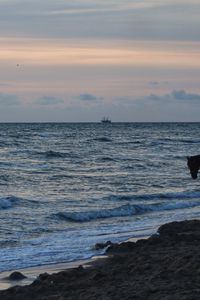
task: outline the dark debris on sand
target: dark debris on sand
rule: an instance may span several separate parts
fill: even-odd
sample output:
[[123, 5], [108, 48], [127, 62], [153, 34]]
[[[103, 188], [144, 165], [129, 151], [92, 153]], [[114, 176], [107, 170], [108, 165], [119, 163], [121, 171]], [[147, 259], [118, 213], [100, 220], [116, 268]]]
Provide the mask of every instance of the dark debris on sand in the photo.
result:
[[67, 270], [53, 275], [41, 274], [38, 279], [28, 286], [24, 287], [14, 287], [0, 293], [0, 299], [5, 300], [63, 300], [68, 299], [79, 300], [111, 300], [131, 299], [152, 300], [190, 300], [200, 299], [200, 221], [196, 220], [190, 221], [174, 222], [161, 226], [158, 231], [159, 235], [154, 235], [146, 240], [140, 240], [136, 242], [128, 242], [109, 246], [107, 253], [111, 256], [101, 264], [97, 264], [95, 267], [87, 268], [80, 267], [72, 270]]

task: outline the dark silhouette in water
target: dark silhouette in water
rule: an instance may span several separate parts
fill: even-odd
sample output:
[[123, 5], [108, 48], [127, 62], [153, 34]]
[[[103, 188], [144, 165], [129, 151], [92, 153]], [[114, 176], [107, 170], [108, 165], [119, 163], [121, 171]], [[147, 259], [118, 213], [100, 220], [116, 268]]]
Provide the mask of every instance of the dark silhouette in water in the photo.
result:
[[195, 155], [197, 156], [193, 156], [187, 157], [187, 163], [189, 170], [190, 168], [190, 173], [193, 179], [197, 179], [198, 169], [199, 171], [200, 165], [200, 155]]

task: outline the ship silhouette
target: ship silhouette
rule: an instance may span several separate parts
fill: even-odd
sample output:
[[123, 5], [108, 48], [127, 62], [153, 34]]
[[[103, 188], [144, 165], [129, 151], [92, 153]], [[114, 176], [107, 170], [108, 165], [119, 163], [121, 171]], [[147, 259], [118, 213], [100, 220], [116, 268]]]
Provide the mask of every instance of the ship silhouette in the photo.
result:
[[111, 123], [111, 121], [108, 117], [104, 117], [101, 121], [101, 123]]

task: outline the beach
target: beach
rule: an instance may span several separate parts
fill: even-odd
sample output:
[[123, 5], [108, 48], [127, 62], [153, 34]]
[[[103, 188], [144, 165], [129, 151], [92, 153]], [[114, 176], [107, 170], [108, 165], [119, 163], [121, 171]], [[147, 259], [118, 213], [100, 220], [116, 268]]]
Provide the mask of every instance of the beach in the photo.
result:
[[0, 0], [0, 60], [1, 64], [0, 77], [0, 300], [200, 300], [200, 113], [200, 43], [199, 22], [200, 1], [160, 0], [131, 0], [105, 1], [98, 0], [50, 1]]
[[112, 123], [108, 126], [98, 123], [38, 123], [1, 124], [0, 131], [2, 139], [0, 167], [1, 171], [0, 182], [1, 187], [0, 202], [0, 218], [1, 222], [0, 239], [0, 272], [81, 260], [101, 255], [101, 250], [94, 250], [95, 243], [104, 243], [109, 240], [114, 243], [119, 243], [133, 237], [138, 238], [153, 235], [161, 224], [177, 221], [199, 218], [200, 212], [200, 194], [198, 181], [192, 180], [187, 165], [186, 155], [193, 155], [199, 152], [199, 123]]
[[46, 272], [41, 273], [38, 277], [31, 285], [22, 287], [18, 286], [0, 292], [0, 299], [7, 300], [36, 300], [93, 299], [171, 299], [199, 299], [200, 295], [200, 220], [188, 220], [180, 222], [173, 222], [163, 225], [159, 228], [157, 233], [146, 239], [139, 240], [135, 242], [126, 242], [109, 246], [106, 252], [108, 258], [103, 260], [97, 261], [89, 267], [82, 265], [77, 266], [76, 268], [64, 270], [51, 275]]
[[[89, 267], [94, 264], [97, 260], [99, 261], [107, 258], [106, 254], [101, 256], [96, 256], [89, 258], [91, 259], [86, 259], [69, 262], [58, 263], [54, 263], [46, 265], [43, 265], [32, 267], [20, 269], [0, 272], [0, 291], [3, 290], [16, 286], [16, 285], [23, 286], [29, 285], [37, 279], [41, 273], [45, 273], [52, 274], [60, 272], [64, 270], [73, 269], [78, 267], [81, 265], [88, 268]], [[13, 273], [14, 275], [16, 271], [17, 273], [25, 275], [23, 276], [25, 277], [21, 279], [23, 280], [16, 279], [16, 280], [11, 279]]]

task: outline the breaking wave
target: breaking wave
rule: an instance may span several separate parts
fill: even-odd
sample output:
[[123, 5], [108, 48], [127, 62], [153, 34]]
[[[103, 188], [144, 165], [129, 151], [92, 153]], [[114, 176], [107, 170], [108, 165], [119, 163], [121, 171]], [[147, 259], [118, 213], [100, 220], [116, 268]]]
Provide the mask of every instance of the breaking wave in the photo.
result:
[[76, 212], [60, 212], [56, 214], [56, 216], [67, 221], [80, 222], [85, 222], [103, 218], [124, 217], [132, 216], [142, 214], [149, 212], [153, 212], [160, 211], [180, 209], [189, 208], [197, 206], [200, 206], [200, 201], [189, 202], [185, 202], [181, 201], [183, 202], [165, 203], [148, 204], [136, 205], [129, 205], [131, 204], [124, 205], [114, 208], [108, 209], [96, 210], [81, 212], [82, 211]]

